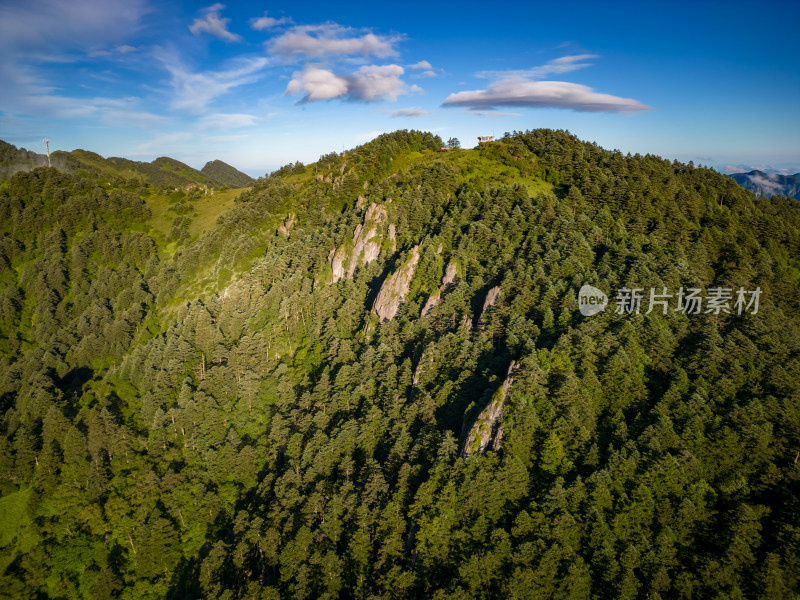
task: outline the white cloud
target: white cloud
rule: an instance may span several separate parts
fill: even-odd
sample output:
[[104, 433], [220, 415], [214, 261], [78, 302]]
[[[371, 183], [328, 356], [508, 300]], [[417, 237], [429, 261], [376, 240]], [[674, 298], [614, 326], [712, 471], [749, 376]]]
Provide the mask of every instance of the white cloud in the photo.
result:
[[0, 110], [8, 112], [15, 112], [21, 114], [36, 114], [28, 98], [55, 93], [55, 88], [46, 82], [28, 66], [24, 66], [13, 61], [0, 61], [0, 79], [4, 86], [3, 93], [0, 97]]
[[487, 111], [495, 111], [498, 106], [554, 108], [563, 108], [586, 112], [635, 112], [651, 109], [637, 100], [599, 93], [584, 85], [559, 81], [538, 81], [544, 77], [555, 74], [562, 74], [592, 66], [588, 61], [599, 56], [594, 54], [566, 55], [550, 61], [542, 65], [522, 70], [501, 70], [483, 71], [476, 73], [476, 77], [496, 80], [485, 89], [453, 93], [445, 99], [443, 106], [456, 106], [465, 107], [473, 114], [484, 116], [517, 116], [517, 113], [500, 113]]
[[349, 74], [337, 74], [329, 70], [312, 65], [308, 66], [301, 72], [295, 73], [286, 90], [286, 94], [294, 95], [305, 91], [303, 102], [319, 100], [327, 100], [344, 97], [350, 100], [373, 101], [383, 98], [396, 100], [398, 96], [413, 91], [399, 78], [405, 72], [402, 66], [392, 64], [390, 65], [366, 65]]
[[101, 3], [94, 0], [19, 0], [0, 3], [0, 79], [3, 83], [3, 91], [0, 95], [0, 110], [40, 119], [44, 117], [67, 118], [94, 115], [107, 98], [72, 98], [56, 92], [56, 88], [51, 82], [52, 75], [39, 70], [42, 63], [68, 63], [83, 59], [86, 55], [107, 56], [113, 54], [102, 47], [118, 47], [141, 29], [143, 17], [150, 11], [145, 0], [110, 0]]
[[429, 115], [431, 112], [418, 108], [413, 108], [406, 108], [397, 110], [390, 112], [390, 116], [394, 118], [402, 117], [405, 118], [417, 118]]
[[37, 94], [25, 97], [26, 109], [25, 114], [37, 117], [52, 117], [66, 119], [94, 116], [102, 106], [107, 105], [107, 98], [89, 98], [79, 99], [53, 94]]
[[492, 108], [492, 109], [483, 110], [475, 109], [469, 109], [465, 111], [467, 114], [484, 117], [518, 117], [523, 115], [520, 113], [510, 112], [506, 112], [498, 111]]
[[258, 31], [264, 31], [285, 24], [293, 22], [287, 17], [276, 18], [270, 17], [265, 13], [263, 17], [250, 19], [251, 29]]
[[406, 68], [412, 71], [416, 71], [416, 73], [411, 74], [411, 77], [416, 79], [421, 78], [433, 78], [445, 72], [441, 69], [435, 69], [428, 60], [423, 60], [413, 64], [407, 65]]
[[[105, 57], [113, 56], [115, 52], [121, 54], [127, 54], [138, 50], [138, 48], [127, 44], [123, 44], [115, 47], [113, 52], [109, 50], [98, 50], [90, 51], [87, 55], [92, 58]], [[66, 57], [62, 57], [63, 62], [67, 62]]]
[[386, 58], [397, 56], [397, 51], [394, 46], [402, 38], [398, 36], [383, 36], [370, 33], [357, 34], [356, 30], [333, 23], [319, 25], [311, 25], [297, 26], [266, 43], [265, 46], [270, 53], [287, 59], [308, 58], [316, 59], [337, 56], [354, 56]]
[[95, 121], [114, 126], [148, 129], [165, 126], [169, 119], [141, 109], [141, 99], [136, 97], [113, 98], [100, 96], [88, 97], [73, 97], [64, 95], [38, 77], [31, 68], [8, 62], [0, 61], [0, 81], [4, 81], [6, 85], [5, 93], [0, 98], [0, 110], [14, 115], [31, 117], [37, 120], [53, 118], [58, 119], [74, 119], [89, 118]]
[[227, 93], [232, 89], [258, 80], [261, 76], [260, 72], [268, 63], [268, 59], [263, 57], [253, 58], [241, 58], [236, 62], [234, 67], [224, 71], [195, 73], [190, 72], [172, 56], [168, 56], [163, 53], [157, 53], [157, 57], [171, 75], [171, 84], [175, 91], [175, 95], [171, 103], [172, 108], [185, 110], [191, 113], [201, 113], [212, 100]]
[[228, 24], [231, 20], [227, 18], [221, 18], [220, 13], [225, 7], [223, 4], [217, 3], [209, 7], [203, 9], [204, 17], [195, 19], [189, 29], [194, 35], [198, 35], [203, 32], [211, 34], [220, 39], [230, 42], [236, 42], [242, 40], [241, 36], [233, 33], [228, 30]]
[[343, 77], [339, 76], [328, 70], [315, 67], [308, 67], [301, 74], [294, 77], [287, 86], [286, 93], [293, 95], [305, 90], [306, 95], [302, 101], [328, 100], [346, 95], [349, 89], [348, 81]]
[[748, 178], [752, 183], [760, 187], [765, 194], [773, 195], [777, 195], [781, 192], [782, 188], [777, 174], [761, 174], [755, 173], [748, 175]]
[[731, 173], [729, 174], [736, 173], [745, 172], [748, 170], [745, 168], [740, 167], [742, 166], [725, 165], [722, 170], [725, 173]]
[[623, 98], [607, 94], [598, 93], [586, 86], [567, 82], [551, 81], [532, 81], [521, 78], [512, 78], [493, 83], [486, 89], [454, 93], [447, 97], [443, 103], [444, 107], [464, 107], [476, 110], [490, 110], [498, 106], [546, 108], [562, 108], [585, 112], [638, 112], [651, 108], [633, 99]]
[[205, 116], [199, 119], [198, 124], [202, 129], [217, 130], [227, 130], [251, 126], [259, 119], [255, 115], [239, 113], [214, 113]]
[[25, 114], [38, 118], [76, 119], [87, 118], [114, 127], [148, 130], [162, 128], [170, 123], [170, 118], [147, 111], [139, 109], [140, 100], [136, 98], [127, 98], [123, 99], [102, 97], [84, 98], [76, 98], [53, 94], [35, 94], [21, 98], [25, 105]]
[[790, 175], [800, 172], [800, 167], [796, 165], [788, 164], [788, 166], [780, 166], [765, 164], [752, 165], [754, 164], [741, 163], [734, 165], [727, 165], [722, 168], [722, 171], [726, 173], [742, 173], [754, 171], [759, 171], [768, 174]]
[[349, 76], [350, 84], [349, 94], [354, 98], [361, 100], [373, 100], [383, 96], [395, 101], [399, 95], [407, 93], [406, 86], [399, 77], [405, 72], [401, 66], [392, 64], [380, 66], [375, 65], [363, 66], [353, 74]]
[[590, 63], [584, 61], [599, 57], [598, 55], [590, 54], [582, 54], [561, 57], [553, 60], [543, 65], [524, 70], [494, 70], [482, 71], [475, 74], [475, 77], [493, 79], [510, 79], [515, 78], [538, 79], [554, 74], [561, 74], [592, 66]]
[[142, 17], [149, 11], [146, 0], [111, 0], [100, 2], [93, 0], [72, 0], [65, 2], [58, 0], [32, 0], [23, 2], [0, 2], [0, 47], [16, 54], [55, 49], [95, 47], [118, 42], [140, 30]]

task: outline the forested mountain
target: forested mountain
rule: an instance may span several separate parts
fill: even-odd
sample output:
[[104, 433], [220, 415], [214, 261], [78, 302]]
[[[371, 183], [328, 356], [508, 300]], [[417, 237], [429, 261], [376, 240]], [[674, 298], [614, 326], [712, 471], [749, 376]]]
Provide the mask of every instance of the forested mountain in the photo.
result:
[[253, 178], [240, 171], [220, 160], [214, 160], [206, 163], [200, 172], [217, 184], [235, 188], [245, 187], [253, 183]]
[[47, 156], [38, 154], [27, 150], [23, 148], [19, 149], [12, 145], [0, 139], [0, 178], [4, 179], [19, 171], [30, 171], [37, 167], [43, 166], [47, 166]]
[[745, 188], [752, 191], [759, 196], [769, 196], [778, 195], [786, 197], [800, 198], [800, 172], [793, 175], [784, 175], [773, 173], [767, 173], [757, 170], [746, 173], [735, 173], [730, 175], [734, 180]]
[[[132, 185], [133, 181], [156, 188], [187, 188], [191, 186], [228, 187], [241, 188], [253, 182], [252, 178], [219, 160], [208, 162], [201, 172], [173, 158], [161, 157], [149, 163], [115, 157], [105, 158], [93, 152], [78, 149], [70, 152], [56, 151], [51, 154], [51, 164], [60, 170], [83, 177], [111, 180], [116, 187]], [[0, 140], [0, 177], [7, 178], [19, 171], [28, 171], [48, 164], [47, 156], [16, 147]]]
[[[428, 133], [400, 131], [305, 167], [298, 162], [257, 181], [197, 235], [153, 236], [153, 210], [133, 181], [112, 186], [92, 172], [70, 174], [46, 167], [18, 173], [0, 185], [0, 595], [11, 598], [793, 598], [800, 592], [800, 207], [793, 199], [756, 197], [723, 174], [659, 158], [608, 151], [560, 131], [532, 130], [472, 149], [441, 153], [442, 139]], [[578, 290], [587, 283], [609, 294], [608, 309], [585, 318], [579, 310]], [[642, 290], [641, 311], [623, 303], [626, 291]], [[669, 306], [648, 312], [652, 288]], [[177, 203], [204, 215], [188, 196]], [[699, 291], [704, 303], [687, 308]]]

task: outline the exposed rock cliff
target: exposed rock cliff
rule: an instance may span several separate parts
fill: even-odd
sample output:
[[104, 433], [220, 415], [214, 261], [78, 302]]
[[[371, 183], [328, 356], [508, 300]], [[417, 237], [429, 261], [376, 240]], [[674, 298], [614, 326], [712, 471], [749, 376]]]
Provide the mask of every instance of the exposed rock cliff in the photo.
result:
[[457, 268], [456, 264], [452, 261], [450, 261], [447, 266], [445, 273], [442, 280], [442, 288], [443, 288], [452, 283], [455, 279], [457, 272]]
[[290, 212], [285, 220], [283, 224], [278, 227], [278, 232], [282, 235], [288, 237], [290, 234], [292, 229], [297, 221], [295, 212]]
[[403, 300], [410, 290], [410, 284], [420, 257], [419, 247], [415, 246], [402, 266], [386, 278], [375, 300], [374, 308], [381, 321], [391, 320], [396, 314]]
[[494, 451], [499, 449], [503, 433], [503, 424], [502, 420], [505, 402], [508, 397], [513, 381], [514, 374], [519, 365], [516, 361], [512, 361], [510, 365], [505, 379], [500, 387], [493, 396], [491, 401], [480, 414], [471, 428], [460, 451], [460, 456], [464, 458], [485, 452], [490, 445]]
[[[441, 299], [441, 294], [444, 292], [448, 285], [452, 284], [455, 279], [457, 272], [457, 267], [454, 261], [450, 261], [447, 265], [440, 289], [429, 296], [421, 312], [421, 317], [427, 316], [434, 307], [440, 303]], [[441, 244], [440, 246], [439, 253], [441, 250]]]
[[440, 300], [440, 293], [437, 289], [437, 291], [430, 295], [426, 302], [421, 311], [421, 316], [423, 317], [427, 316], [434, 307], [439, 304]]
[[372, 203], [367, 209], [364, 219], [364, 223], [356, 227], [351, 245], [346, 244], [337, 249], [331, 260], [331, 264], [333, 275], [332, 284], [344, 278], [352, 278], [357, 268], [367, 264], [379, 256], [382, 243], [388, 228], [391, 237], [393, 230], [389, 228], [387, 223], [388, 219], [386, 210], [382, 206]]
[[483, 306], [478, 322], [480, 326], [484, 325], [484, 316], [487, 310], [493, 306], [496, 302], [500, 292], [500, 286], [495, 286], [488, 291]]

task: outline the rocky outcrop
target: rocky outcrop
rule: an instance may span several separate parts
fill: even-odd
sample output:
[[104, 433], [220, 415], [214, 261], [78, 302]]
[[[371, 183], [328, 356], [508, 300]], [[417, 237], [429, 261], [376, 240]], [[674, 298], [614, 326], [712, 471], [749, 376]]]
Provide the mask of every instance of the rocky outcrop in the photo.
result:
[[421, 317], [425, 317], [430, 313], [433, 308], [439, 304], [441, 298], [440, 293], [438, 290], [432, 294], [427, 300], [421, 311]]
[[375, 300], [374, 309], [382, 322], [390, 320], [396, 315], [403, 300], [409, 291], [411, 282], [420, 256], [419, 247], [415, 246], [404, 263], [392, 274], [386, 278]]
[[423, 352], [417, 365], [416, 365], [412, 381], [413, 385], [416, 386], [423, 380], [425, 374], [434, 363], [435, 346], [428, 346]]
[[344, 278], [352, 278], [357, 268], [365, 265], [378, 258], [387, 227], [388, 216], [386, 211], [382, 206], [372, 203], [367, 209], [364, 219], [364, 223], [357, 226], [353, 235], [352, 244], [345, 244], [336, 250], [331, 259], [331, 266], [333, 274], [332, 284]]
[[447, 265], [445, 273], [442, 280], [442, 288], [452, 283], [455, 279], [457, 272], [457, 268], [456, 264], [451, 260]]
[[283, 224], [278, 227], [278, 232], [282, 235], [288, 237], [290, 234], [292, 229], [297, 221], [295, 212], [290, 212]]
[[479, 326], [485, 325], [484, 316], [487, 310], [493, 306], [496, 302], [500, 293], [500, 286], [495, 286], [488, 291], [483, 306], [481, 313], [479, 317], [478, 322]]
[[427, 316], [435, 306], [439, 304], [441, 300], [441, 295], [446, 289], [450, 285], [454, 282], [457, 272], [457, 266], [454, 261], [450, 261], [447, 266], [439, 290], [430, 295], [422, 309], [421, 313], [421, 317]]
[[506, 377], [499, 389], [496, 391], [488, 405], [482, 411], [471, 428], [460, 450], [460, 457], [465, 458], [485, 452], [490, 446], [494, 451], [499, 449], [503, 433], [503, 423], [504, 405], [509, 395], [513, 380], [514, 374], [519, 365], [516, 361], [512, 361], [508, 369]]

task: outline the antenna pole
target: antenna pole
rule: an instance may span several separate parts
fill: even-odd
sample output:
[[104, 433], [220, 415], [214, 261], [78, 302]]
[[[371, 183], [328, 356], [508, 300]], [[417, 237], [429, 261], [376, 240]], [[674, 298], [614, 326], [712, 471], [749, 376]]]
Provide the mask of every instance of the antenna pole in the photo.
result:
[[44, 141], [46, 145], [46, 149], [48, 160], [48, 167], [51, 167], [51, 160], [50, 155], [49, 144], [50, 140], [46, 138], [45, 137]]

